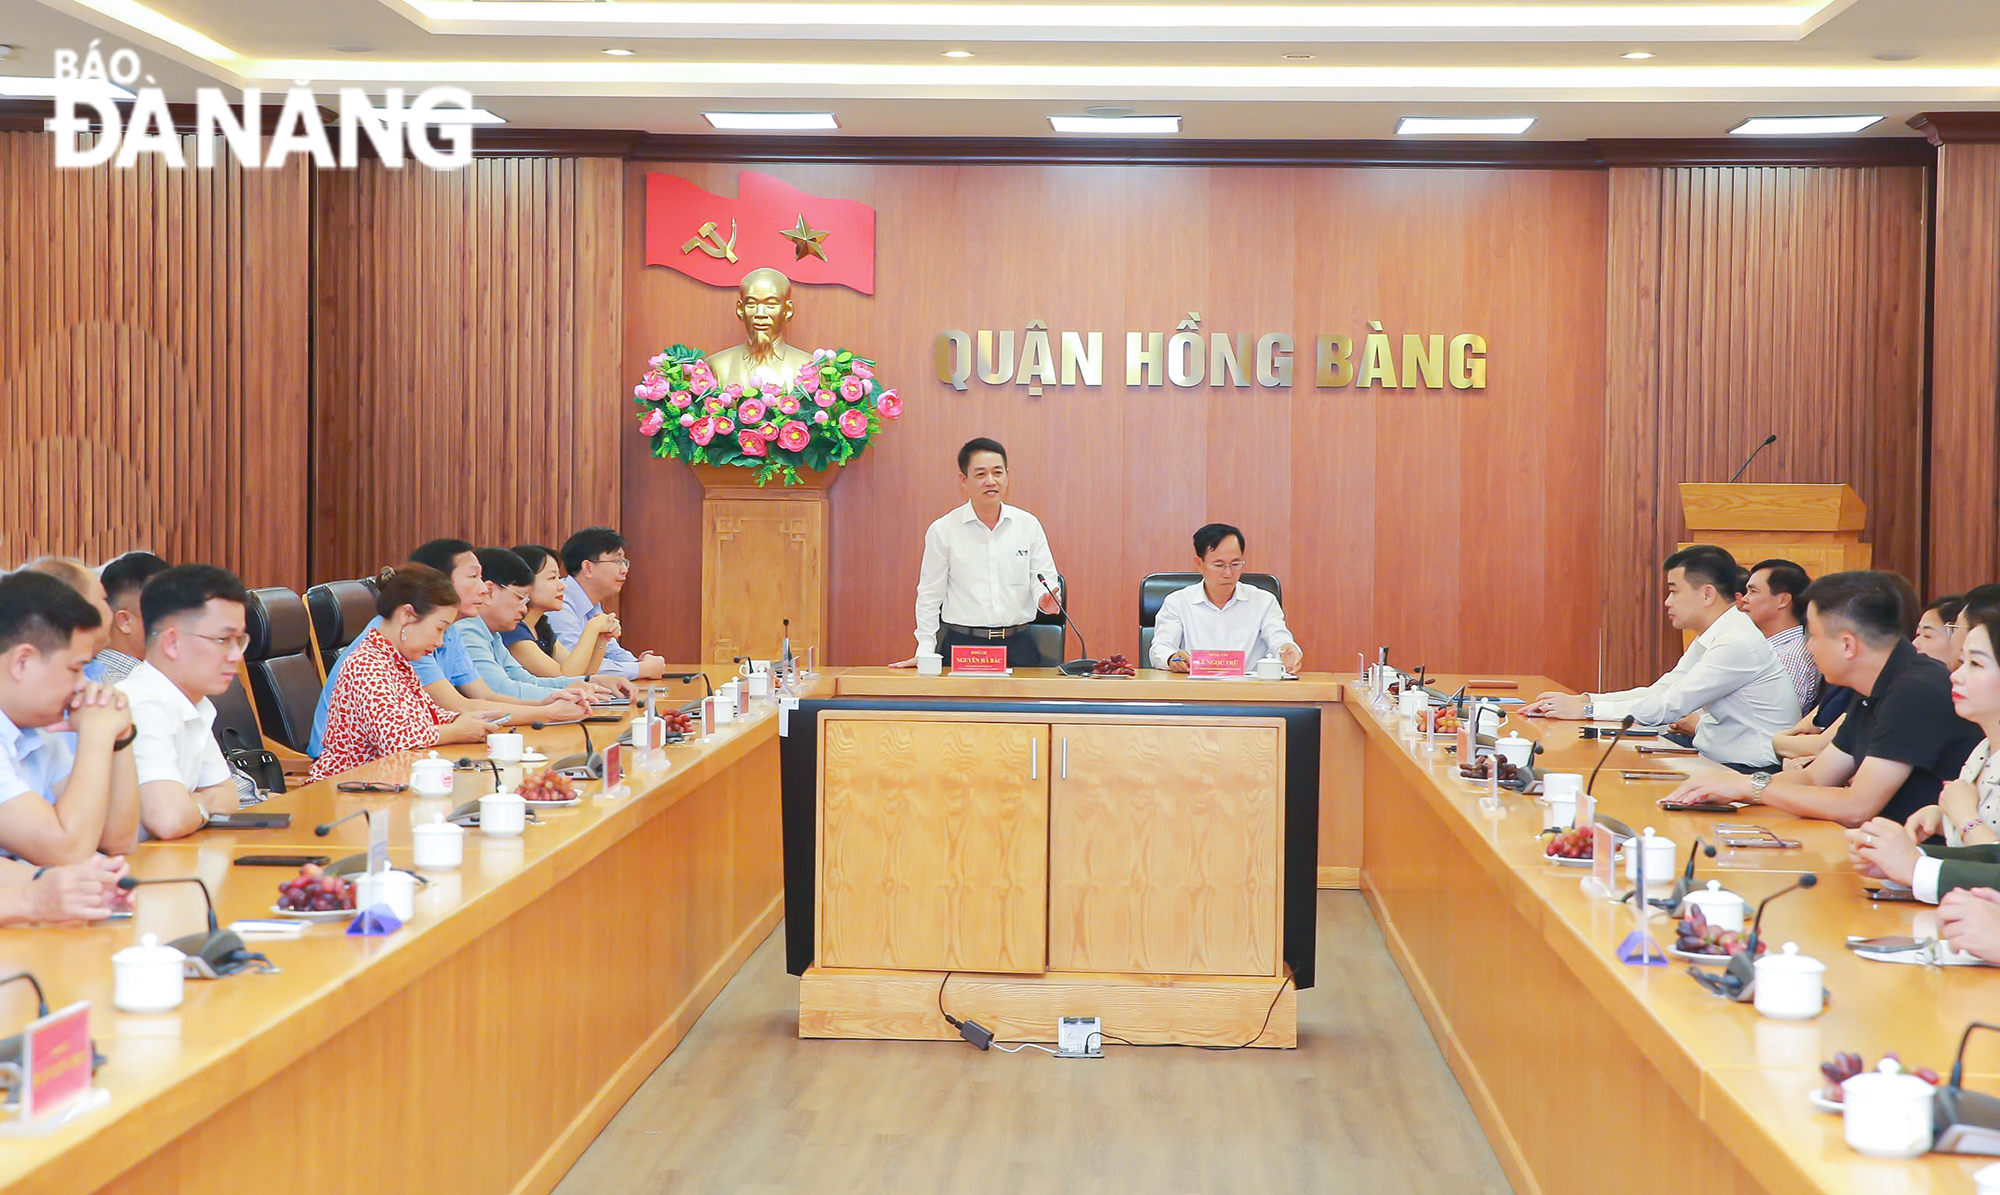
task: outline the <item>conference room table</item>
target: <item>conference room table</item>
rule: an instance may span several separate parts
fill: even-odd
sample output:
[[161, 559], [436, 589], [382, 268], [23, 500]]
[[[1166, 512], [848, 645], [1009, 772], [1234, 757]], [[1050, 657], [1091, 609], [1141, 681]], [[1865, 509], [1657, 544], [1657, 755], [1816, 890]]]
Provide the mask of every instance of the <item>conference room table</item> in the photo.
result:
[[[580, 783], [577, 806], [542, 810], [518, 838], [466, 832], [462, 867], [424, 871], [412, 921], [388, 937], [348, 937], [346, 921], [309, 924], [298, 938], [249, 937], [279, 970], [186, 983], [184, 1004], [169, 1013], [134, 1015], [114, 1009], [112, 954], [150, 933], [165, 939], [205, 928], [204, 899], [195, 885], [141, 886], [129, 922], [0, 930], [0, 968], [35, 972], [55, 1009], [88, 999], [93, 1037], [107, 1060], [94, 1079], [110, 1101], [48, 1134], [0, 1141], [0, 1190], [23, 1193], [260, 1191], [294, 1187], [315, 1192], [546, 1192], [673, 1047], [776, 923], [782, 908], [776, 705], [762, 703], [708, 740], [668, 746], [663, 769], [628, 772], [629, 796], [603, 796], [600, 783]], [[493, 789], [492, 770], [457, 771], [452, 799], [339, 793], [331, 781], [307, 785], [257, 807], [293, 815], [287, 829], [204, 831], [180, 841], [141, 844], [130, 861], [139, 878], [201, 877], [213, 893], [220, 922], [272, 917], [278, 885], [294, 868], [235, 866], [248, 853], [347, 855], [367, 849], [367, 818], [357, 818], [316, 837], [315, 826], [361, 808], [387, 811], [392, 865], [410, 868], [410, 826]], [[582, 749], [575, 725], [525, 732], [529, 747], [555, 759]], [[35, 1015], [30, 988], [0, 987], [0, 1018], [17, 1027]], [[413, 753], [384, 759], [339, 778], [408, 781]], [[484, 747], [452, 746], [441, 756], [484, 758]], [[591, 727], [600, 746], [622, 729]]]

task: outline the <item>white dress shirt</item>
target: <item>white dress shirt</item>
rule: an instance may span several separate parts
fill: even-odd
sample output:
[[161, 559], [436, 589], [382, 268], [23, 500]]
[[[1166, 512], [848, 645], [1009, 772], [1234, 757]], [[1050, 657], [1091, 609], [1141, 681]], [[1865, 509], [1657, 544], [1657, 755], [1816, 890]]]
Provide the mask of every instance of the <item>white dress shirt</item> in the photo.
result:
[[1697, 710], [1702, 711], [1693, 744], [1703, 756], [1721, 763], [1756, 765], [1775, 762], [1773, 736], [1788, 731], [1800, 718], [1800, 705], [1791, 677], [1770, 644], [1748, 615], [1733, 606], [1692, 642], [1673, 670], [1648, 687], [1591, 696], [1593, 719], [1618, 720], [1630, 713], [1640, 725], [1666, 725]]
[[190, 795], [205, 787], [231, 782], [233, 777], [212, 731], [217, 710], [208, 698], [193, 702], [164, 674], [149, 663], [141, 662], [118, 688], [128, 697], [136, 735], [131, 747], [139, 784], [171, 780], [184, 786]]
[[978, 517], [969, 502], [933, 522], [927, 530], [915, 608], [917, 653], [935, 653], [940, 621], [971, 627], [1006, 627], [1033, 622], [1042, 585], [1034, 579], [1039, 572], [1053, 588], [1058, 574], [1041, 523], [1031, 514], [1003, 503], [997, 523], [990, 530]]
[[1212, 650], [1243, 651], [1249, 669], [1282, 647], [1294, 643], [1277, 598], [1259, 587], [1239, 582], [1226, 604], [1218, 609], [1207, 597], [1204, 583], [1198, 582], [1168, 594], [1156, 616], [1150, 659], [1151, 667], [1166, 670], [1175, 651]]

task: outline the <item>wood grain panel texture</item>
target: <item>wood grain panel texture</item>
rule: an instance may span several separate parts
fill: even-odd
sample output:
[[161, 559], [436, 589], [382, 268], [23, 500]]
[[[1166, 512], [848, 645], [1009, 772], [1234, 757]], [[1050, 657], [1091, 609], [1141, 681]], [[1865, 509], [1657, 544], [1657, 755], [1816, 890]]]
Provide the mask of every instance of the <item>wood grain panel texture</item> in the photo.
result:
[[[1136, 589], [1143, 574], [1187, 567], [1192, 529], [1215, 518], [1245, 527], [1252, 565], [1284, 579], [1292, 625], [1318, 667], [1346, 669], [1358, 651], [1390, 642], [1397, 660], [1591, 679], [1596, 673], [1598, 604], [1589, 582], [1600, 574], [1599, 471], [1574, 467], [1602, 450], [1604, 176], [1582, 171], [892, 165], [756, 165], [805, 190], [863, 200], [878, 209], [877, 296], [831, 287], [800, 288], [793, 340], [803, 346], [842, 345], [879, 357], [881, 374], [904, 393], [906, 414], [832, 490], [830, 663], [880, 663], [908, 656], [923, 528], [960, 501], [954, 455], [965, 438], [992, 434], [1011, 449], [1014, 502], [1042, 518], [1093, 653], [1137, 655]], [[685, 467], [652, 459], [626, 412], [624, 527], [636, 542], [633, 584], [648, 600], [625, 617], [629, 638], [681, 659], [698, 654], [692, 610], [701, 590], [699, 486]], [[680, 341], [710, 351], [740, 339], [730, 292], [642, 262], [644, 176], [665, 169], [720, 195], [736, 194], [736, 165], [646, 162], [626, 166], [626, 386], [661, 347]], [[1315, 390], [1312, 341], [1319, 332], [1365, 337], [1370, 319], [1401, 333], [1476, 331], [1489, 339], [1489, 388], [1482, 392]], [[932, 338], [943, 329], [1022, 328], [1038, 318], [1052, 330], [1105, 332], [1105, 385], [1027, 396], [1023, 387], [973, 385], [963, 395], [934, 379]], [[1125, 331], [1172, 331], [1194, 309], [1208, 332], [1288, 331], [1298, 339], [1293, 390], [1127, 388], [1122, 367]], [[1571, 629], [1563, 636], [1495, 636], [1475, 631], [1472, 612]], [[1495, 529], [1508, 536], [1504, 552], [1486, 547]]]
[[10, 565], [44, 553], [73, 555], [94, 563], [139, 546], [174, 560], [214, 562], [237, 571], [250, 585], [299, 585], [305, 577], [306, 362], [308, 346], [309, 180], [302, 161], [277, 170], [171, 170], [149, 155], [131, 169], [55, 170], [50, 135], [6, 132], [0, 138], [0, 402], [10, 434], [0, 444], [0, 564]]
[[[1680, 643], [1659, 608], [1660, 562], [1686, 535], [1676, 488], [1681, 481], [1724, 481], [1757, 442], [1773, 431], [1781, 437], [1743, 478], [1755, 482], [1846, 482], [1870, 507], [1866, 531], [1877, 567], [1899, 570], [1922, 586], [1926, 176], [1918, 167], [1647, 167], [1610, 170], [1602, 492], [1606, 534], [1600, 574], [1603, 688], [1644, 683], [1670, 666]], [[1581, 573], [1573, 581], [1591, 589], [1593, 574]]]
[[1931, 442], [1931, 588], [1939, 593], [2000, 580], [2000, 144], [1950, 144], [1940, 146], [1937, 170]]
[[311, 572], [314, 581], [358, 576], [398, 560], [426, 539], [451, 534], [482, 544], [545, 543], [554, 547], [579, 526], [618, 521], [621, 468], [615, 452], [627, 409], [616, 347], [623, 320], [620, 163], [601, 159], [483, 158], [459, 171], [391, 170], [369, 162], [352, 172], [327, 172], [317, 178], [313, 428], [316, 447]]

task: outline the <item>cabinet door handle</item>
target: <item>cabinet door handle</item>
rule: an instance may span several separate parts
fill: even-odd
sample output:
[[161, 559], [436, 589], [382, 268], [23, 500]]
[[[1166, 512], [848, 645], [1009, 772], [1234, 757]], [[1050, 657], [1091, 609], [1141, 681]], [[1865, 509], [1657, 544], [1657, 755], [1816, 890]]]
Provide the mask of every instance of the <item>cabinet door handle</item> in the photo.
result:
[[1062, 740], [1062, 749], [1060, 765], [1061, 771], [1061, 778], [1067, 779], [1068, 738], [1065, 735]]
[[1038, 739], [1031, 739], [1031, 780], [1038, 779], [1038, 749], [1039, 743]]

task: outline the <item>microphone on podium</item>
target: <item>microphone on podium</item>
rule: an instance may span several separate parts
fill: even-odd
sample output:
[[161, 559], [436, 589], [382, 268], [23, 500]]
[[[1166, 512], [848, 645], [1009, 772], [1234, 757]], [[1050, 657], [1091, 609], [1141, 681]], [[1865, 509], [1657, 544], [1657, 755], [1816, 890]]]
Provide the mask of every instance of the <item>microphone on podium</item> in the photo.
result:
[[1065, 625], [1078, 636], [1080, 650], [1083, 654], [1080, 658], [1062, 663], [1058, 670], [1063, 676], [1084, 676], [1090, 674], [1098, 662], [1088, 657], [1087, 644], [1080, 630], [1068, 614], [1063, 596], [1051, 587], [1043, 574], [1037, 572], [1036, 579], [1047, 593], [1056, 600], [1059, 612]]
[[1749, 466], [1763, 450], [1779, 440], [1776, 433], [1771, 433], [1763, 440], [1730, 478], [1729, 484], [1735, 483]]

